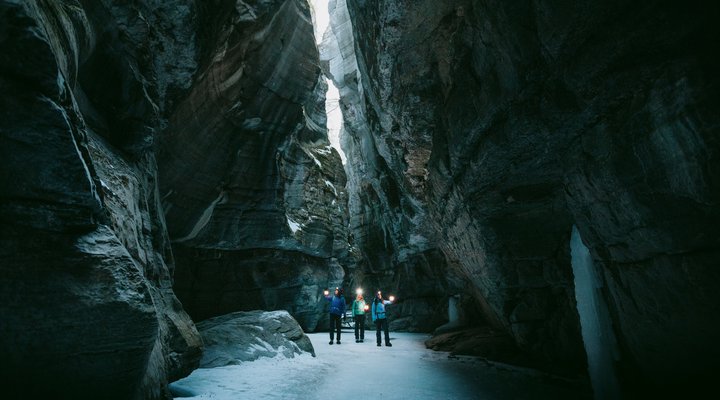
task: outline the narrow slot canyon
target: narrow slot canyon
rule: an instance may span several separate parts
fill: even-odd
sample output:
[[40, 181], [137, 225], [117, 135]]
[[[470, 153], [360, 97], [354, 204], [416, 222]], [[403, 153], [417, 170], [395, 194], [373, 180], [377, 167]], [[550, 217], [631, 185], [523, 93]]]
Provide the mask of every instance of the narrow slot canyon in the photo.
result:
[[[720, 165], [720, 5], [703, 2], [502, 1], [496, 0], [0, 0], [0, 374], [4, 399], [315, 399], [341, 396], [392, 399], [594, 399], [694, 398], [714, 390], [714, 365], [720, 357]], [[374, 318], [386, 315], [389, 337], [377, 333]], [[351, 326], [363, 319], [365, 334], [361, 342]], [[344, 319], [332, 317], [338, 300], [345, 305]], [[336, 319], [342, 326], [342, 342], [331, 334]], [[360, 288], [368, 310], [353, 306]], [[372, 300], [381, 290], [385, 311]]]

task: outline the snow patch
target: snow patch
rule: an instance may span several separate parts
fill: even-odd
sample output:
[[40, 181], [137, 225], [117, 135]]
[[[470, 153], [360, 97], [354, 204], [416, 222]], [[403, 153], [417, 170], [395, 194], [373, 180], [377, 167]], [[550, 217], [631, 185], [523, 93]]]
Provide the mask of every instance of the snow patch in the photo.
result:
[[219, 195], [204, 211], [194, 226], [191, 230], [186, 236], [176, 240], [173, 242], [182, 242], [190, 240], [195, 238], [209, 222], [213, 214], [214, 210], [216, 206], [224, 201], [226, 194], [223, 190]]
[[244, 71], [244, 66], [245, 68], [244, 62], [231, 76], [224, 81], [219, 84], [219, 92], [223, 92], [238, 82], [242, 78]]
[[255, 117], [253, 118], [249, 118], [244, 120], [241, 125], [241, 128], [247, 130], [257, 130], [260, 126], [262, 123], [262, 119], [259, 117]]
[[332, 150], [331, 152], [332, 147], [328, 146], [327, 146], [323, 148], [315, 148], [314, 151], [316, 151], [316, 152], [324, 155], [328, 155], [331, 154]]
[[309, 153], [311, 157], [318, 166], [318, 167], [322, 168], [322, 163], [311, 153]]
[[246, 351], [250, 354], [256, 353], [259, 352], [265, 353], [266, 352], [274, 352], [274, 350], [270, 344], [266, 342], [259, 339], [256, 339], [258, 343], [254, 343], [250, 344], [250, 348]]
[[409, 240], [409, 244], [420, 247], [424, 247], [423, 248], [427, 246], [429, 242], [427, 238], [419, 234], [411, 234]]
[[336, 197], [338, 196], [338, 195], [337, 191], [335, 187], [330, 181], [326, 180], [324, 180], [325, 185], [329, 187], [333, 190]]
[[291, 217], [286, 216], [287, 223], [291, 230], [293, 234], [294, 234], [299, 231], [302, 230], [302, 225], [296, 222], [290, 218]]

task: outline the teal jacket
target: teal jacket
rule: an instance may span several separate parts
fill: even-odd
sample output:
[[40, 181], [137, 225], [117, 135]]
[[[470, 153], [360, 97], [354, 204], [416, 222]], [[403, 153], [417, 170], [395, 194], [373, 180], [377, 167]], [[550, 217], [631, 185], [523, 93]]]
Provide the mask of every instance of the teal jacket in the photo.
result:
[[386, 300], [378, 301], [375, 299], [372, 304], [372, 316], [373, 322], [379, 319], [386, 319], [385, 305], [392, 303]]
[[353, 303], [352, 310], [353, 316], [359, 315], [363, 315], [366, 313], [365, 312], [364, 308], [366, 304], [364, 300], [355, 300]]

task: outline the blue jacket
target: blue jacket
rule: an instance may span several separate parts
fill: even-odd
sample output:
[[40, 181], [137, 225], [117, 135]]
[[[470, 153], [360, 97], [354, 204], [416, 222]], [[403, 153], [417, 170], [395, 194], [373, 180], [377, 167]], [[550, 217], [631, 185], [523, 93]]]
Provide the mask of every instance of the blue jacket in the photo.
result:
[[346, 306], [344, 297], [337, 297], [333, 295], [329, 295], [324, 297], [331, 302], [330, 307], [330, 314], [344, 316], [345, 312], [345, 308]]
[[373, 322], [377, 320], [378, 319], [386, 319], [385, 305], [390, 304], [392, 302], [385, 300], [379, 302], [375, 300], [374, 300], [372, 304], [372, 316]]

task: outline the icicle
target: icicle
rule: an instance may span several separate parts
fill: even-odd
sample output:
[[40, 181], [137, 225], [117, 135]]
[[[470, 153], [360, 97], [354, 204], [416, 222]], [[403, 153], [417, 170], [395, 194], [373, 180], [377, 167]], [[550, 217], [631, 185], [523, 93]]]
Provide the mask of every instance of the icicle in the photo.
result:
[[602, 281], [594, 267], [592, 258], [588, 249], [582, 241], [578, 229], [573, 225], [570, 243], [572, 268], [574, 274], [577, 308], [580, 318], [581, 330], [588, 361], [588, 371], [596, 400], [615, 399], [621, 398], [614, 366], [617, 352], [615, 339], [607, 306], [600, 291]]

